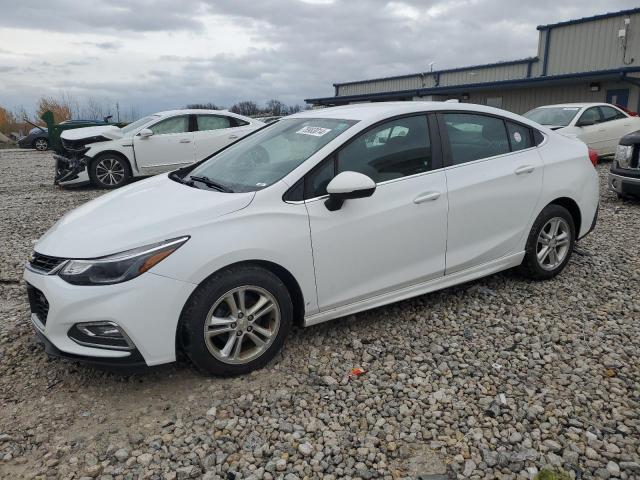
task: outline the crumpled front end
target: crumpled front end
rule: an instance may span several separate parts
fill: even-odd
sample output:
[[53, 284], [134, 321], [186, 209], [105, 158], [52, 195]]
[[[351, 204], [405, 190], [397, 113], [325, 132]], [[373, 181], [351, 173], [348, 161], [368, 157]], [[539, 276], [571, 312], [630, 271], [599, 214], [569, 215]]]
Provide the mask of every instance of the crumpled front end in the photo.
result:
[[89, 149], [89, 145], [98, 142], [110, 140], [102, 136], [98, 136], [77, 140], [69, 140], [61, 137], [63, 152], [54, 154], [55, 164], [55, 175], [54, 184], [63, 185], [80, 184], [89, 182], [88, 168], [88, 164], [91, 159], [85, 155]]
[[89, 182], [89, 178], [87, 168], [89, 158], [83, 155], [77, 156], [65, 156], [57, 154], [54, 154], [55, 166], [55, 175], [54, 184], [59, 185], [64, 185], [77, 184]]

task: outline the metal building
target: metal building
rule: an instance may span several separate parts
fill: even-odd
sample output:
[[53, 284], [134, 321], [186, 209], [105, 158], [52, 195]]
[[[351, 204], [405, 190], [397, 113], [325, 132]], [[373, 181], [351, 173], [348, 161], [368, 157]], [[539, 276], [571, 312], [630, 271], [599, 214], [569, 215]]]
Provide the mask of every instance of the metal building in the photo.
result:
[[540, 105], [569, 102], [609, 102], [640, 111], [640, 8], [636, 8], [537, 27], [539, 38], [537, 56], [503, 62], [334, 84], [336, 95], [332, 97], [307, 99], [306, 102], [315, 106], [329, 106], [360, 102], [400, 100], [438, 100], [457, 99], [463, 102], [484, 104], [522, 113]]

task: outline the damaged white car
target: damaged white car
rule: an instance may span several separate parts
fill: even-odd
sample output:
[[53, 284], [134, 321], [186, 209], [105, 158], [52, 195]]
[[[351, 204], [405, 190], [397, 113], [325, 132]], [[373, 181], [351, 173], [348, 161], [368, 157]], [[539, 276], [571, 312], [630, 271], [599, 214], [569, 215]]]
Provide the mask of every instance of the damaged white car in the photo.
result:
[[126, 184], [132, 177], [153, 175], [173, 170], [201, 160], [265, 125], [263, 122], [222, 110], [198, 110], [166, 111], [147, 116], [122, 128], [111, 125], [82, 128], [64, 131], [61, 136], [64, 154], [55, 154], [56, 168], [55, 184], [70, 185], [90, 183], [99, 188], [114, 189]]

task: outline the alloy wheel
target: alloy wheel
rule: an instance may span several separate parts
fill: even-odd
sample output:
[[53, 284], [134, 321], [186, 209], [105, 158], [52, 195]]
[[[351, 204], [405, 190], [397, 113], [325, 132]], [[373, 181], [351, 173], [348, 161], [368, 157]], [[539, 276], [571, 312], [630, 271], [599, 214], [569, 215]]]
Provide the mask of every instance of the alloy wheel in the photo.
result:
[[229, 291], [216, 300], [207, 315], [204, 327], [204, 336], [207, 349], [217, 359], [228, 364], [242, 364], [250, 362], [263, 354], [271, 345], [275, 339], [280, 327], [281, 315], [280, 308], [274, 296], [266, 290], [257, 286], [240, 286]]
[[119, 160], [114, 158], [103, 158], [96, 166], [96, 176], [103, 185], [113, 186], [120, 184], [125, 177], [125, 168]]
[[536, 254], [538, 262], [541, 268], [548, 271], [553, 270], [560, 266], [566, 258], [569, 252], [571, 240], [571, 231], [568, 222], [564, 219], [560, 217], [553, 217], [543, 227], [539, 233], [536, 245]]
[[39, 151], [46, 151], [48, 148], [48, 144], [47, 140], [40, 138], [42, 139], [37, 139], [35, 142], [35, 149]]

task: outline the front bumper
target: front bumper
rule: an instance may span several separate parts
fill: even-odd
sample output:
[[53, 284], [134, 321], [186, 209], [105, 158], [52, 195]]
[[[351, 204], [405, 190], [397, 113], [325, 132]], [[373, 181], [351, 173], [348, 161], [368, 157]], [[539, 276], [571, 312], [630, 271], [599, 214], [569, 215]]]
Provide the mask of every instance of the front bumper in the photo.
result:
[[640, 197], [640, 176], [636, 177], [617, 174], [618, 173], [609, 173], [608, 180], [609, 189], [621, 195], [630, 195]]
[[88, 174], [87, 168], [89, 157], [84, 156], [77, 158], [68, 157], [58, 154], [54, 154], [55, 166], [55, 175], [54, 184], [61, 185], [77, 185], [89, 183], [90, 180]]
[[[37, 332], [45, 341], [49, 354], [96, 363], [114, 365], [154, 365], [176, 361], [176, 334], [178, 321], [183, 307], [196, 285], [168, 278], [148, 272], [130, 281], [119, 284], [99, 286], [78, 286], [69, 284], [56, 275], [40, 274], [25, 268], [24, 280], [43, 294], [48, 302], [46, 316], [43, 322], [39, 320], [38, 311], [32, 312], [32, 323]], [[135, 348], [127, 351], [82, 345], [70, 338], [69, 332], [74, 325], [87, 322], [112, 322], [118, 325], [131, 341]]]

